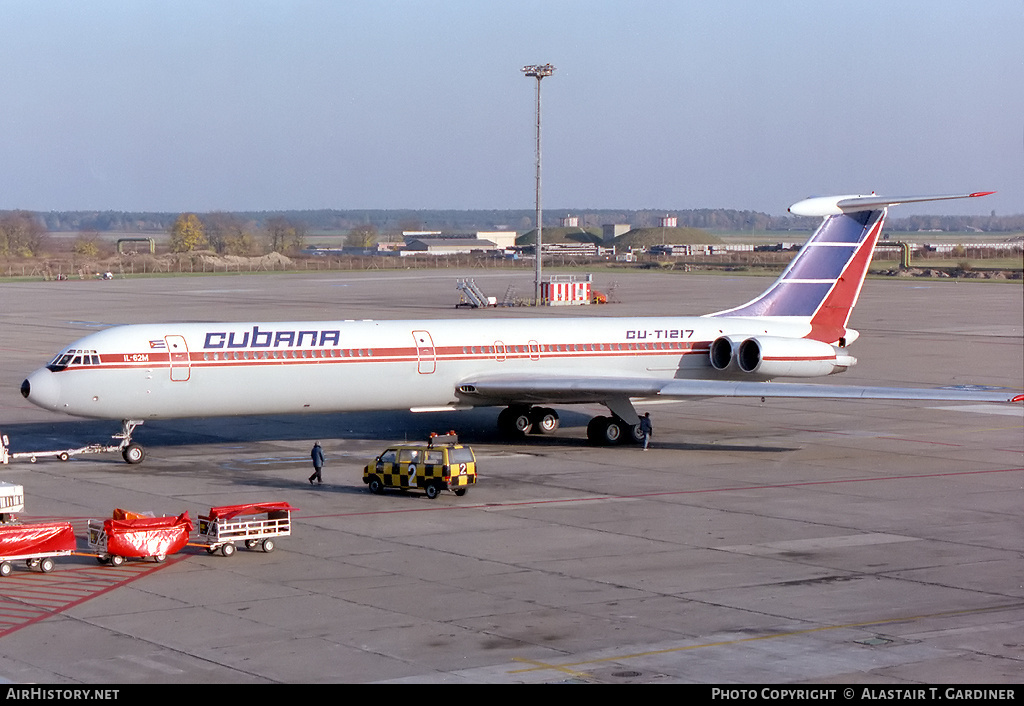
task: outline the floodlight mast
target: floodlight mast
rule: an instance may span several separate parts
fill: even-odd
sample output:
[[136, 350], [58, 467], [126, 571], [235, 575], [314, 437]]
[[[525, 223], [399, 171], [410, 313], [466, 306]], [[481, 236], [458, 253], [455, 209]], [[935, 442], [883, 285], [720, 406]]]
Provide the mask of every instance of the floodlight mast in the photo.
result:
[[524, 66], [521, 70], [526, 76], [536, 78], [536, 187], [536, 232], [535, 255], [535, 295], [534, 302], [535, 306], [541, 305], [542, 253], [542, 210], [541, 185], [541, 79], [553, 74], [555, 67], [550, 64]]

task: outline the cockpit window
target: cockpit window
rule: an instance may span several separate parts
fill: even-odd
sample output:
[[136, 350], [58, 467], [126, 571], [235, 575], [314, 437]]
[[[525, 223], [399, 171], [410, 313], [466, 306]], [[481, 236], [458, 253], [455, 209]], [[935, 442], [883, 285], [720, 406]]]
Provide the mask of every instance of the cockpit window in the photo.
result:
[[57, 355], [50, 364], [45, 367], [54, 372], [59, 372], [71, 367], [80, 367], [92, 365], [98, 365], [100, 361], [99, 357], [94, 350], [68, 350]]

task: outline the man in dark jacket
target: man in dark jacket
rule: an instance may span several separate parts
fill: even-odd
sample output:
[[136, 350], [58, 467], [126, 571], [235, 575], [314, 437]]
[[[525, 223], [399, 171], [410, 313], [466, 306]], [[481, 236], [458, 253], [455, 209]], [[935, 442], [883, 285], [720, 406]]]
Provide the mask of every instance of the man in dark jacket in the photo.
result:
[[643, 450], [648, 450], [650, 440], [653, 433], [653, 428], [649, 413], [645, 413], [643, 417], [640, 418], [639, 426], [643, 441]]
[[322, 484], [321, 471], [325, 459], [324, 454], [319, 442], [316, 442], [311, 451], [311, 457], [314, 468], [314, 472], [308, 479], [310, 484], [313, 485], [315, 479], [317, 483]]

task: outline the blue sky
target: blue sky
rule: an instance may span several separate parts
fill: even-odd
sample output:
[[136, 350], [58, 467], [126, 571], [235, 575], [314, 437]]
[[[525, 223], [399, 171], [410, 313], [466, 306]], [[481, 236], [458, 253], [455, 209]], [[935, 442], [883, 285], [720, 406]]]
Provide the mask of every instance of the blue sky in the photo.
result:
[[336, 208], [533, 209], [535, 82], [520, 73], [522, 65], [552, 62], [557, 73], [542, 82], [545, 210], [736, 208], [782, 214], [791, 203], [810, 194], [866, 192], [907, 195], [997, 189], [999, 194], [976, 201], [901, 207], [893, 213], [1022, 213], [1024, 204], [1024, 5], [1021, 0], [816, 2], [735, 0], [719, 2], [562, 0], [246, 1], [47, 2], [0, 0], [0, 209], [189, 211]]

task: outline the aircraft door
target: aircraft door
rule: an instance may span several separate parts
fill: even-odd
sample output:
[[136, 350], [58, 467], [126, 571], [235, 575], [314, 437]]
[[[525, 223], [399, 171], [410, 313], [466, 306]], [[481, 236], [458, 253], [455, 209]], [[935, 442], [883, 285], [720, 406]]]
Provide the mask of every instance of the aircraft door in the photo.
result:
[[436, 351], [430, 333], [424, 330], [412, 331], [415, 343], [417, 356], [417, 371], [421, 374], [431, 374], [435, 372], [436, 368]]
[[168, 352], [169, 360], [170, 377], [171, 381], [182, 382], [188, 381], [190, 377], [190, 358], [186, 342], [183, 336], [177, 335], [164, 336]]

